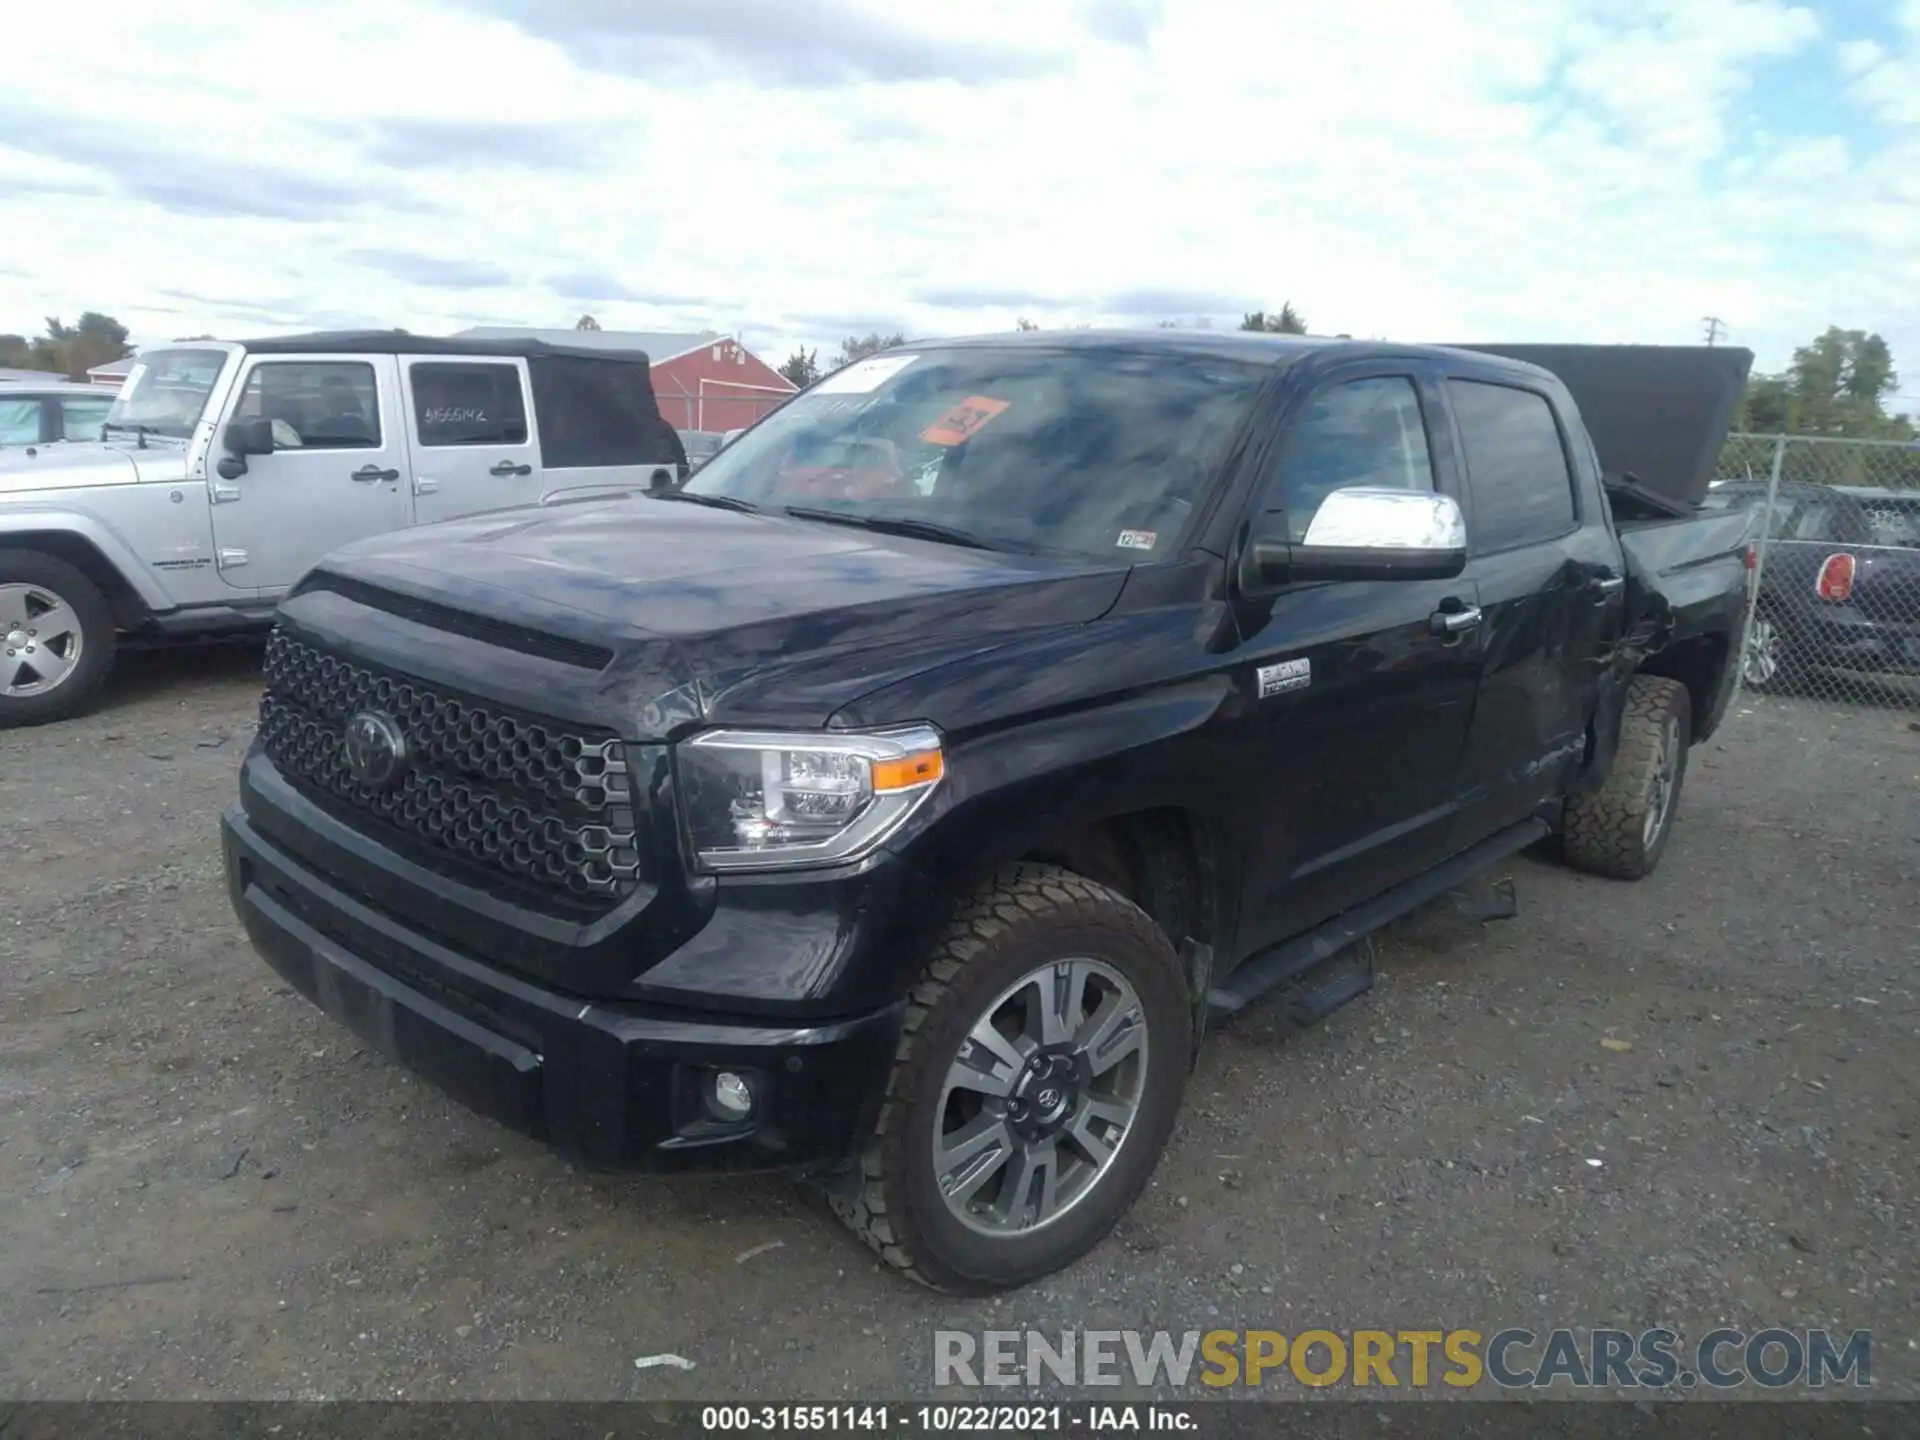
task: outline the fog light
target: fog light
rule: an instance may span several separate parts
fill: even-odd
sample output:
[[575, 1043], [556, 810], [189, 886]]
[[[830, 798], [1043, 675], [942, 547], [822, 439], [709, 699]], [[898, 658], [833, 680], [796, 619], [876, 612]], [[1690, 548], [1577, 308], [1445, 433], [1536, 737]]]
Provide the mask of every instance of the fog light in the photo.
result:
[[716, 1118], [727, 1121], [740, 1121], [750, 1117], [754, 1106], [754, 1095], [751, 1083], [742, 1075], [728, 1071], [719, 1071], [712, 1078], [709, 1093], [709, 1104]]

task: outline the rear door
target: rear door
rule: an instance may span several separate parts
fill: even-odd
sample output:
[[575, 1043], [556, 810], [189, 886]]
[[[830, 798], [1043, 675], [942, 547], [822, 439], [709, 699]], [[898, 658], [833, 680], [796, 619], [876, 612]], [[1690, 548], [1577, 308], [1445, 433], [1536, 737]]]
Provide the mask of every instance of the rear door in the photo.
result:
[[1479, 688], [1463, 769], [1472, 796], [1461, 841], [1469, 843], [1525, 818], [1561, 792], [1566, 771], [1582, 757], [1598, 691], [1601, 655], [1622, 621], [1625, 586], [1619, 545], [1611, 527], [1591, 448], [1548, 388], [1502, 373], [1479, 375], [1450, 373], [1444, 384], [1465, 471], [1472, 578], [1481, 610]]
[[[1248, 836], [1244, 913], [1247, 950], [1265, 948], [1389, 887], [1441, 859], [1459, 786], [1457, 765], [1468, 731], [1477, 671], [1475, 637], [1435, 634], [1435, 613], [1472, 608], [1472, 582], [1460, 579], [1302, 584], [1281, 591], [1267, 611], [1249, 616], [1235, 659], [1244, 672], [1251, 743], [1235, 761], [1245, 771], [1260, 834]], [[1403, 360], [1336, 369], [1317, 387], [1272, 447], [1255, 495], [1259, 510], [1284, 512], [1287, 533], [1299, 540], [1326, 494], [1355, 485], [1447, 490], [1453, 466], [1435, 461], [1439, 412], [1427, 367]]]
[[524, 358], [402, 356], [413, 449], [413, 487], [416, 519], [421, 524], [539, 502], [544, 480]]
[[248, 356], [240, 377], [237, 405], [228, 419], [270, 419], [276, 447], [273, 453], [248, 457], [246, 474], [209, 483], [219, 575], [231, 588], [273, 591], [289, 586], [317, 560], [351, 541], [404, 528], [410, 523], [410, 498], [401, 482], [406, 459], [395, 363], [391, 356], [289, 355]]

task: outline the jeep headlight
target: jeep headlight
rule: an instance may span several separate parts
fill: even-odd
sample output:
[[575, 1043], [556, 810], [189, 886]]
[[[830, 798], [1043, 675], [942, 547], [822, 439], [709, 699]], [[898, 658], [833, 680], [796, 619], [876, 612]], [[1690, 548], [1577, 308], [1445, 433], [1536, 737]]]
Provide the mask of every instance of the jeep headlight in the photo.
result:
[[945, 770], [940, 733], [928, 725], [874, 732], [806, 733], [715, 730], [696, 736], [677, 747], [677, 780], [685, 820], [697, 861], [708, 870], [750, 870], [830, 864], [859, 859], [894, 833], [937, 786]]

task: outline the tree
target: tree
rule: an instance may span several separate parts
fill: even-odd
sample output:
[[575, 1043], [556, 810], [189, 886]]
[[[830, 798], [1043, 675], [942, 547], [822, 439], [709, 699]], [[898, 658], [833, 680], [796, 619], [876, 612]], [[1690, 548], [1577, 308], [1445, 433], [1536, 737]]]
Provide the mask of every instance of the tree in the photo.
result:
[[872, 355], [905, 344], [905, 337], [903, 333], [883, 335], [875, 330], [864, 337], [848, 337], [842, 342], [839, 353], [834, 359], [833, 368], [837, 368]]
[[75, 380], [84, 380], [87, 369], [131, 355], [126, 327], [106, 314], [91, 311], [83, 313], [76, 324], [68, 327], [57, 317], [47, 317], [45, 334], [25, 343], [20, 336], [0, 336], [0, 363], [62, 373]]
[[1242, 331], [1303, 335], [1307, 334], [1307, 324], [1303, 316], [1287, 300], [1278, 312], [1270, 314], [1264, 311], [1249, 312], [1245, 314], [1239, 327]]
[[575, 331], [588, 331], [599, 332], [602, 328], [598, 321], [590, 314], [583, 314], [577, 321], [574, 327]]
[[804, 390], [814, 384], [820, 377], [820, 369], [817, 362], [817, 349], [809, 350], [799, 347], [777, 368], [778, 372], [798, 389]]
[[1887, 341], [1878, 333], [1830, 327], [1807, 344], [1796, 348], [1786, 374], [1752, 376], [1741, 399], [1734, 424], [1746, 432], [1824, 435], [1869, 439], [1909, 439], [1913, 426], [1905, 417], [1885, 413], [1884, 402], [1898, 390], [1898, 377]]
[[1026, 317], [1019, 317], [1016, 321], [1016, 330], [1023, 332], [1037, 331], [1041, 328], [1037, 323]]

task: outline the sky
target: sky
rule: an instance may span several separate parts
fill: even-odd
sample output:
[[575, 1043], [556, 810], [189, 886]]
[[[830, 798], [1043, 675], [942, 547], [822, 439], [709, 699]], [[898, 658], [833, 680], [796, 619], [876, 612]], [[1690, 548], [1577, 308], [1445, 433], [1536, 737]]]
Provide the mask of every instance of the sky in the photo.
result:
[[9, 18], [7, 87], [0, 91], [0, 331], [37, 332], [46, 316], [106, 310], [142, 342], [368, 324], [440, 333], [474, 324], [567, 325], [589, 312], [607, 329], [735, 332], [768, 360], [875, 329], [930, 336], [1039, 325], [1236, 324], [1242, 311], [1293, 302], [1316, 331], [1412, 340], [1697, 343], [1711, 315], [1769, 371], [1829, 323], [1886, 334], [1920, 409], [1920, 0], [1389, 0], [1333, 5], [1314, 0], [653, 0], [155, 0], [89, 11], [81, 44], [73, 11], [37, 4]]

